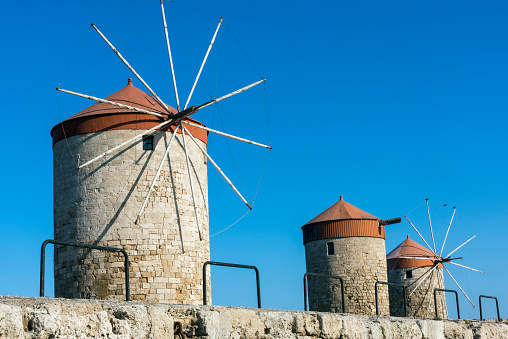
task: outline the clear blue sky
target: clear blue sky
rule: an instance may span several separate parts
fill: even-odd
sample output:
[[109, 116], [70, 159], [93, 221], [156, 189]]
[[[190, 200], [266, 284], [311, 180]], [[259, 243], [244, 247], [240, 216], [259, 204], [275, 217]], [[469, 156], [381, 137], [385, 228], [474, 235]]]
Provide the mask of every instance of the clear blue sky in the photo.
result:
[[[220, 114], [212, 109], [199, 114], [205, 123], [221, 129], [220, 118], [228, 132], [274, 144], [252, 212], [228, 230], [210, 239], [212, 260], [258, 265], [261, 275], [263, 306], [278, 309], [303, 309], [302, 277], [306, 267], [300, 227], [343, 196], [345, 200], [383, 219], [404, 215], [427, 198], [431, 198], [437, 241], [440, 245], [452, 210], [437, 203], [458, 207], [446, 249], [452, 249], [476, 233], [478, 237], [462, 249], [463, 264], [484, 270], [485, 275], [458, 269], [451, 271], [476, 305], [479, 293], [499, 297], [502, 317], [508, 317], [507, 266], [508, 215], [507, 146], [508, 37], [507, 6], [505, 1], [389, 1], [180, 1], [189, 6], [224, 17], [231, 30], [224, 26], [212, 53], [192, 103], [198, 104], [208, 99], [210, 91], [219, 96], [260, 79], [257, 70], [268, 80], [266, 86], [270, 132], [266, 126], [265, 91], [261, 86], [224, 103], [223, 109], [249, 131], [238, 126], [224, 111]], [[2, 156], [1, 232], [0, 249], [0, 295], [37, 296], [41, 242], [53, 237], [52, 204], [52, 155], [50, 129], [57, 123], [93, 103], [60, 95], [60, 111], [54, 88], [61, 82], [61, 87], [104, 97], [125, 86], [129, 73], [89, 25], [94, 21], [111, 39], [165, 101], [175, 106], [157, 1], [30, 1], [5, 3], [0, 20], [1, 108], [5, 151]], [[181, 97], [185, 98], [218, 21], [217, 17], [166, 2]], [[213, 295], [215, 304], [255, 306], [254, 274], [213, 268]], [[247, 212], [212, 168], [209, 168], [211, 234], [223, 229]], [[246, 196], [253, 198], [268, 152], [230, 142]], [[215, 136], [210, 141], [210, 151], [235, 182], [239, 180], [226, 143]], [[387, 228], [387, 253], [405, 239], [406, 235], [421, 243], [407, 221]], [[428, 237], [424, 204], [412, 213]], [[461, 296], [462, 317], [478, 318], [478, 308], [472, 310]], [[232, 31], [256, 67], [252, 65], [234, 39]], [[486, 304], [486, 315], [493, 317], [494, 304]], [[456, 289], [452, 281], [447, 279], [446, 287]], [[133, 85], [143, 88], [136, 78]]]

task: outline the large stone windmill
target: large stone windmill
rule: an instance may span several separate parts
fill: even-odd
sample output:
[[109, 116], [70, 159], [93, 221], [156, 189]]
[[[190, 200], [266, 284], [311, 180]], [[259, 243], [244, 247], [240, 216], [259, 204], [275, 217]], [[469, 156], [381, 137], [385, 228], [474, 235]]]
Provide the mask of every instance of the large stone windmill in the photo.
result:
[[[131, 294], [133, 300], [157, 301], [175, 303], [202, 304], [202, 266], [210, 257], [208, 224], [207, 161], [214, 166], [247, 206], [252, 207], [206, 151], [207, 137], [209, 132], [267, 148], [271, 147], [208, 128], [190, 117], [200, 109], [246, 90], [265, 81], [261, 80], [228, 94], [196, 106], [189, 106], [193, 93], [222, 22], [221, 17], [183, 109], [180, 105], [162, 0], [161, 7], [176, 102], [176, 109], [163, 102], [98, 28], [92, 24], [96, 31], [148, 91], [150, 95], [135, 87], [130, 78], [127, 86], [103, 99], [58, 88], [56, 90], [93, 100], [98, 102], [52, 128], [54, 163], [54, 214], [55, 240], [72, 243], [81, 243], [123, 248], [131, 258]], [[77, 298], [123, 299], [125, 294], [123, 264], [116, 254], [57, 246], [55, 250], [55, 293], [56, 297]]]

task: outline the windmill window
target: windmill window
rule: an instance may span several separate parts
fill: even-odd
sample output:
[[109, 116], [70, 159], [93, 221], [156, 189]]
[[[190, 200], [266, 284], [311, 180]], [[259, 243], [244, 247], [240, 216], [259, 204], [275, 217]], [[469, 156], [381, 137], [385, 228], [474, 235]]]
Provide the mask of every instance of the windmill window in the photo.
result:
[[406, 271], [406, 279], [408, 279], [412, 278], [412, 271]]
[[335, 254], [334, 250], [334, 246], [333, 242], [329, 242], [328, 244], [327, 242], [327, 254], [329, 255], [333, 255]]
[[143, 137], [143, 150], [152, 150], [154, 149], [153, 145], [154, 137], [152, 136], [147, 136]]

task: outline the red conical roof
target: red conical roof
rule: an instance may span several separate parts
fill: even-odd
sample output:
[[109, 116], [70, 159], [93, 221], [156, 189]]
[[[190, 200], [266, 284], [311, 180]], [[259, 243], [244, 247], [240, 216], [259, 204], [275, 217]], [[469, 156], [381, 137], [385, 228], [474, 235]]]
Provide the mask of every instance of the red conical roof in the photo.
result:
[[[438, 259], [439, 257], [429, 250], [412, 240], [407, 235], [407, 238], [393, 250], [387, 255], [387, 266], [388, 270], [402, 268], [425, 267], [429, 267], [433, 266], [434, 262], [432, 259]], [[407, 259], [409, 258], [423, 258], [421, 259]], [[425, 258], [431, 258], [428, 260], [425, 260]]]
[[350, 204], [344, 201], [341, 194], [340, 200], [331, 206], [323, 212], [311, 220], [305, 225], [321, 222], [327, 221], [346, 220], [380, 220], [380, 219]]
[[[167, 112], [162, 105], [157, 102], [153, 97], [132, 85], [132, 79], [129, 77], [127, 86], [112, 94], [105, 98], [107, 100], [135, 107], [162, 114], [167, 114]], [[66, 120], [69, 120], [94, 115], [126, 113], [133, 113], [133, 111], [105, 103], [98, 102], [85, 109]], [[170, 106], [166, 105], [173, 114], [177, 113], [177, 110]]]
[[[59, 141], [80, 134], [99, 132], [111, 130], [148, 130], [164, 122], [165, 118], [138, 112], [104, 103], [98, 102], [94, 104], [53, 127], [51, 133], [53, 140], [53, 145]], [[127, 86], [112, 94], [105, 99], [107, 100], [150, 111], [167, 115], [167, 111], [151, 96], [132, 85], [132, 79], [129, 78]], [[187, 126], [187, 128], [192, 135], [206, 143], [208, 132], [193, 126]], [[164, 131], [173, 131], [175, 127], [170, 124], [160, 129]], [[176, 109], [166, 105], [172, 114], [178, 113]], [[197, 124], [204, 125], [189, 117], [184, 120], [189, 120]], [[182, 133], [179, 128], [178, 133]]]

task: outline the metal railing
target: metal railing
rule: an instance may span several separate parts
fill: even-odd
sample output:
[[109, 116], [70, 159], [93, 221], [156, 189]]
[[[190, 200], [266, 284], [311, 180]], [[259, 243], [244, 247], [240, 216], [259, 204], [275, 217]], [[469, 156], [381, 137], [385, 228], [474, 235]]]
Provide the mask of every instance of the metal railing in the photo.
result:
[[206, 275], [206, 267], [209, 265], [240, 268], [253, 269], [256, 274], [257, 296], [257, 300], [258, 308], [261, 308], [260, 284], [259, 272], [256, 266], [236, 264], [210, 261], [206, 261], [203, 266], [203, 305], [207, 305], [207, 291], [206, 284], [207, 280]]
[[44, 241], [41, 247], [41, 256], [40, 279], [40, 297], [44, 297], [44, 289], [45, 267], [45, 253], [46, 245], [50, 243], [56, 245], [67, 246], [72, 247], [93, 249], [114, 252], [121, 252], [124, 256], [125, 283], [126, 285], [126, 301], [130, 301], [129, 271], [129, 260], [127, 252], [124, 249], [108, 247], [92, 245], [84, 244], [80, 244], [66, 243], [49, 239]]
[[450, 292], [455, 293], [456, 300], [457, 314], [458, 319], [460, 319], [460, 315], [459, 302], [458, 295], [457, 291], [448, 289], [441, 289], [437, 288], [439, 289], [434, 289], [434, 298], [435, 314], [435, 318], [438, 319], [438, 312], [437, 301], [436, 292], [439, 291], [446, 292]]
[[492, 296], [480, 295], [479, 298], [479, 304], [480, 320], [483, 320], [482, 307], [481, 299], [484, 298], [488, 298], [493, 299], [496, 301], [496, 305], [498, 321], [500, 322], [501, 320], [499, 311], [498, 300], [496, 297]]
[[378, 291], [378, 284], [381, 284], [391, 286], [395, 286], [402, 287], [403, 296], [404, 316], [405, 317], [407, 317], [407, 309], [406, 290], [406, 286], [403, 284], [392, 283], [388, 282], [380, 281], [376, 281], [375, 286], [375, 297], [376, 315], [379, 315]]
[[307, 295], [307, 278], [309, 275], [313, 276], [329, 278], [337, 279], [339, 280], [341, 285], [342, 313], [346, 313], [345, 310], [344, 288], [344, 285], [342, 277], [338, 276], [329, 275], [314, 273], [305, 273], [303, 278], [304, 288], [304, 310], [308, 312]]

